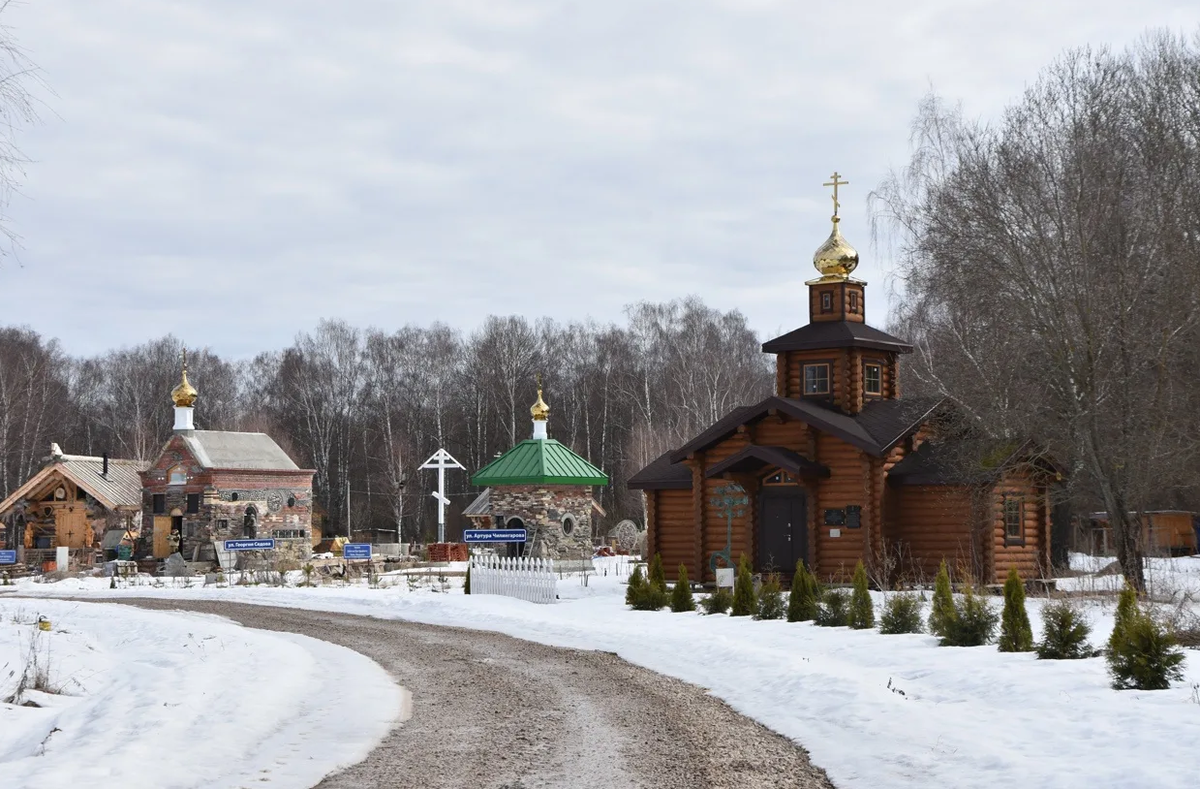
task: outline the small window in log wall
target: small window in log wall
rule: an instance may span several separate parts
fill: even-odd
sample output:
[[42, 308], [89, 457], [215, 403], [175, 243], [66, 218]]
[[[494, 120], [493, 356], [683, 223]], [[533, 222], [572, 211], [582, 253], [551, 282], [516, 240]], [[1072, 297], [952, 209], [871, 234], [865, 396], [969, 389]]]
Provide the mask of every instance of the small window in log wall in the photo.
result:
[[824, 291], [820, 294], [821, 306], [821, 313], [828, 313], [833, 311], [833, 294], [829, 291]]
[[826, 363], [804, 365], [804, 394], [809, 395], [825, 395], [830, 393], [830, 365]]
[[763, 485], [795, 485], [798, 481], [796, 477], [782, 470], [770, 475], [763, 481]]
[[859, 310], [858, 303], [858, 293], [853, 291], [848, 294], [849, 298], [849, 312], [853, 314], [857, 314]]
[[1024, 536], [1024, 503], [1022, 499], [1014, 497], [1005, 497], [1003, 507], [1004, 513], [1005, 545], [1023, 545], [1025, 541]]
[[869, 395], [881, 395], [882, 391], [882, 372], [880, 364], [866, 364], [864, 367], [864, 392]]

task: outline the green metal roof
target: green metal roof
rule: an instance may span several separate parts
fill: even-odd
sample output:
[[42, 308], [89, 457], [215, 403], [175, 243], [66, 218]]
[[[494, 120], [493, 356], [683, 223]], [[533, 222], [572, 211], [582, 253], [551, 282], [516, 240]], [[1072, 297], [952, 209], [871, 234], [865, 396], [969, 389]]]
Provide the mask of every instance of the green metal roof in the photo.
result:
[[483, 486], [526, 485], [573, 485], [604, 486], [609, 484], [609, 478], [604, 473], [564, 445], [553, 439], [530, 439], [522, 442], [478, 471], [471, 479], [473, 485]]

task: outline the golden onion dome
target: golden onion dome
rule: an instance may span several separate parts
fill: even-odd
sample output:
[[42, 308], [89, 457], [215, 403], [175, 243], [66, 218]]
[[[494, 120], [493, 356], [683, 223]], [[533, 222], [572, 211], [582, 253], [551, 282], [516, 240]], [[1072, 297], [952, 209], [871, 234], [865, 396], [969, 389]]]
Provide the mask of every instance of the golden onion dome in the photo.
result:
[[814, 266], [822, 276], [822, 281], [846, 281], [858, 265], [860, 255], [841, 235], [839, 225], [840, 219], [836, 215], [832, 217], [833, 227], [829, 238], [818, 248], [813, 257]]
[[187, 374], [186, 352], [185, 350], [180, 383], [172, 390], [171, 395], [173, 402], [176, 407], [187, 408], [192, 408], [198, 396], [197, 390], [190, 384]]
[[541, 383], [539, 375], [537, 400], [530, 409], [532, 417], [534, 421], [543, 422], [548, 421], [550, 410], [549, 406], [543, 400]]

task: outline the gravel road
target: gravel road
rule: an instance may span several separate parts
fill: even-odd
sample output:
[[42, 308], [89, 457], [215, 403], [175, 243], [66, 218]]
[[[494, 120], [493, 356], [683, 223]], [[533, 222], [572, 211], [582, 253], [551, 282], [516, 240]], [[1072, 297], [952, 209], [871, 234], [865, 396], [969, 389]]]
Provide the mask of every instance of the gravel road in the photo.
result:
[[812, 765], [803, 749], [734, 711], [699, 688], [630, 664], [611, 654], [550, 647], [491, 633], [332, 613], [225, 603], [146, 599], [120, 601], [152, 609], [182, 609], [225, 616], [255, 628], [299, 633], [347, 647], [374, 659], [412, 693], [411, 718], [395, 728], [365, 761], [325, 779], [317, 786], [330, 789], [430, 788], [480, 789], [603, 788], [652, 787], [656, 789], [791, 787], [833, 789], [824, 772]]

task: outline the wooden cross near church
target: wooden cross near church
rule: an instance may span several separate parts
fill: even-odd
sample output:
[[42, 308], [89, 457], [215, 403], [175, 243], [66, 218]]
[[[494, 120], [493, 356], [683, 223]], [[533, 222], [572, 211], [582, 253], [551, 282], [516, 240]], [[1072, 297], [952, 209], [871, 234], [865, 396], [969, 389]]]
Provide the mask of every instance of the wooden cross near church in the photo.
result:
[[838, 188], [842, 185], [849, 185], [849, 182], [840, 179], [841, 177], [839, 173], [835, 171], [832, 176], [832, 180], [823, 184], [825, 186], [833, 186], [833, 192], [832, 197], [834, 208], [834, 217], [837, 217], [840, 204], [838, 200]]

